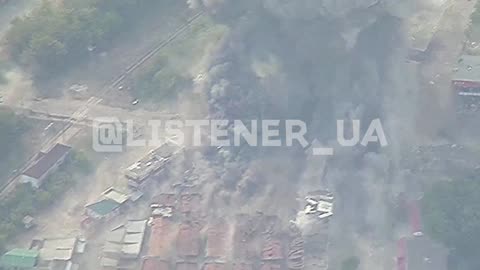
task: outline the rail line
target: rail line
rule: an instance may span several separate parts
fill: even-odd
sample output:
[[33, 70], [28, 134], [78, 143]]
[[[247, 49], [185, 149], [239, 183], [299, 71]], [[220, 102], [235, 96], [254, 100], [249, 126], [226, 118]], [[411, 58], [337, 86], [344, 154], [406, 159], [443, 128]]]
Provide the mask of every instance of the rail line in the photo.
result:
[[[192, 24], [205, 14], [205, 11], [200, 11], [187, 20], [187, 22], [182, 25], [166, 38], [157, 44], [129, 66], [125, 70], [120, 76], [110, 82], [107, 86], [103, 87], [98, 96], [104, 97], [113, 89], [119, 86], [127, 76], [144, 64], [147, 61], [177, 38], [181, 34], [187, 30]], [[69, 119], [63, 120], [68, 124], [54, 136], [42, 145], [42, 150], [50, 147], [61, 137], [78, 121], [82, 121], [86, 116], [88, 112], [89, 106], [95, 105], [101, 102], [104, 99], [92, 96], [76, 111], [71, 115]], [[35, 154], [20, 168], [15, 171], [15, 172], [5, 183], [0, 186], [0, 198], [2, 198], [15, 187], [18, 177], [29, 167], [35, 162], [38, 154]]]

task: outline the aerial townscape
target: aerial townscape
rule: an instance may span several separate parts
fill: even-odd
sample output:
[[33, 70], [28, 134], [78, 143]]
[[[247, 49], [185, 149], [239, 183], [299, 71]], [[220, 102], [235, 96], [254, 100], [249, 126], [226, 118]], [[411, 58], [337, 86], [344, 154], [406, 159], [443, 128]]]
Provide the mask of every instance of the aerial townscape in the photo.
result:
[[473, 0], [31, 0], [0, 0], [0, 270], [480, 270], [480, 57], [480, 2]]

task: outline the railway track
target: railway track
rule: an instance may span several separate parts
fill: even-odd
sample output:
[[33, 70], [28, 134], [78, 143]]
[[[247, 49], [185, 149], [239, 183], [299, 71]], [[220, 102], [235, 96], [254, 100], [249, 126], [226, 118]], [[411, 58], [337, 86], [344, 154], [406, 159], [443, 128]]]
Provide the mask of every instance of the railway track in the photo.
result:
[[[205, 11], [200, 11], [187, 20], [187, 22], [182, 25], [166, 38], [157, 44], [151, 49], [125, 69], [123, 73], [103, 87], [97, 96], [104, 97], [113, 89], [119, 86], [125, 79], [130, 74], [141, 66], [174, 40], [205, 14]], [[96, 105], [102, 102], [103, 98], [95, 97], [92, 96], [77, 110], [67, 119], [61, 120], [67, 123], [64, 128], [43, 144], [41, 149], [45, 151], [52, 147], [61, 137], [65, 135], [68, 130], [78, 122], [84, 121], [88, 113], [89, 107]], [[34, 163], [37, 157], [36, 153], [20, 168], [16, 170], [14, 174], [3, 184], [0, 187], [0, 199], [6, 196], [16, 185], [18, 177], [29, 167]], [[67, 141], [65, 137], [63, 141]]]

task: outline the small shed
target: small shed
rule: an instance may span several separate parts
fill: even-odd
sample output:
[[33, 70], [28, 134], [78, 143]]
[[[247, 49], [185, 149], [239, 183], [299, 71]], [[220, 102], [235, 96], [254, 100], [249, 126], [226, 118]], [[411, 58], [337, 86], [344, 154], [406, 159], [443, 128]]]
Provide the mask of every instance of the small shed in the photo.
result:
[[3, 255], [0, 259], [0, 266], [7, 268], [24, 269], [29, 269], [35, 267], [37, 263], [39, 255], [39, 252], [36, 250], [21, 249], [18, 248], [11, 250]]

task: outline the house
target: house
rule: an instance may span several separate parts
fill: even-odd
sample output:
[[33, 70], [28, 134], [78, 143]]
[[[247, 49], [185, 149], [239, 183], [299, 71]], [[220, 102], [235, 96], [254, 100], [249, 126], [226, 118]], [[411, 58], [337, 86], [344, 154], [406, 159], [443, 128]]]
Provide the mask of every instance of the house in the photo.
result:
[[61, 144], [57, 144], [46, 153], [40, 152], [37, 156], [37, 158], [33, 165], [29, 167], [26, 171], [24, 171], [20, 177], [20, 183], [30, 183], [33, 187], [38, 188], [42, 185], [43, 181], [63, 163], [66, 157], [71, 150], [72, 147]]
[[86, 206], [85, 207], [85, 214], [90, 218], [94, 220], [107, 220], [119, 214], [120, 212], [120, 208], [121, 204], [113, 200], [106, 198], [105, 198], [93, 203]]
[[480, 56], [463, 55], [459, 58], [457, 66], [454, 71], [452, 78], [452, 82], [453, 88], [457, 91], [457, 95], [462, 96], [469, 96], [480, 97]]
[[115, 189], [116, 188], [111, 187], [104, 191], [101, 196], [96, 202], [89, 204], [85, 206], [85, 214], [90, 218], [94, 220], [107, 220], [119, 214], [121, 209], [120, 208], [128, 202], [130, 198], [130, 196]]
[[16, 249], [11, 250], [3, 255], [0, 259], [0, 267], [7, 269], [32, 269], [36, 266], [39, 256], [39, 252], [35, 250], [21, 249], [16, 248]]
[[120, 226], [113, 228], [107, 235], [107, 240], [104, 246], [103, 250], [104, 258], [117, 259], [135, 259], [139, 257], [144, 242], [147, 220], [131, 220]]
[[130, 198], [130, 196], [124, 193], [119, 191], [112, 187], [111, 187], [102, 193], [102, 195], [104, 198], [112, 200], [120, 204], [121, 205], [127, 202]]

